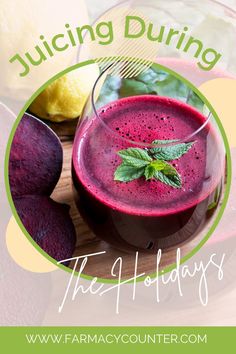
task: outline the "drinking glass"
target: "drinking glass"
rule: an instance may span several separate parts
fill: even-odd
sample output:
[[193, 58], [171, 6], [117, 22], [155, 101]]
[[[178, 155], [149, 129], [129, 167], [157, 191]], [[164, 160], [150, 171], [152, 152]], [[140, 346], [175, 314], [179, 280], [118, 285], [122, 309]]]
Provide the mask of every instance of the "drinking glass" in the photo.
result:
[[[124, 79], [118, 74], [110, 77], [108, 68], [102, 72], [96, 81], [78, 124], [74, 140], [72, 162], [72, 173], [76, 204], [80, 213], [96, 236], [118, 249], [128, 252], [141, 251], [155, 253], [160, 248], [165, 250], [179, 246], [194, 238], [208, 225], [209, 221], [213, 222], [217, 214], [224, 185], [226, 162], [226, 155], [224, 143], [217, 121], [207, 105], [191, 85], [158, 65], [154, 65], [149, 69], [136, 77]], [[124, 151], [141, 154], [141, 166], [137, 160], [130, 162], [139, 164], [135, 171], [129, 166], [130, 160], [124, 156]], [[123, 162], [125, 170], [124, 180], [117, 180], [116, 172]], [[146, 176], [146, 167], [151, 165], [161, 169], [154, 175]], [[181, 180], [181, 185], [172, 184], [170, 179], [176, 171]], [[164, 166], [171, 166], [167, 181], [163, 176]], [[175, 154], [181, 148], [186, 149], [185, 153]], [[148, 157], [148, 161], [142, 161]]]

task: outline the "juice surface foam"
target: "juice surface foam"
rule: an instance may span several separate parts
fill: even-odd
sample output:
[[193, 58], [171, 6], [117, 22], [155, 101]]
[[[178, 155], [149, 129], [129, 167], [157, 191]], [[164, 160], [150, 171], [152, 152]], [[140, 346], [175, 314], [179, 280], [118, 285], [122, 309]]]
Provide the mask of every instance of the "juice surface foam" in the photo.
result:
[[[117, 154], [119, 150], [131, 147], [140, 147], [139, 142], [151, 144], [154, 139], [165, 140], [182, 139], [198, 130], [203, 124], [207, 118], [193, 108], [179, 101], [159, 96], [150, 95], [148, 96], [136, 96], [117, 100], [102, 108], [99, 112], [99, 118], [94, 115], [77, 133], [75, 140], [73, 152], [73, 165], [77, 178], [86, 190], [99, 201], [113, 209], [129, 214], [155, 216], [173, 214], [194, 206], [207, 197], [215, 188], [217, 184], [214, 171], [219, 165], [217, 150], [217, 143], [213, 127], [209, 123], [190, 140], [196, 142], [189, 152], [179, 159], [171, 162], [181, 175], [182, 179], [182, 189], [175, 189], [155, 180], [146, 181], [143, 177], [127, 183], [114, 181], [114, 172], [122, 160]], [[133, 144], [126, 140], [132, 140]]]

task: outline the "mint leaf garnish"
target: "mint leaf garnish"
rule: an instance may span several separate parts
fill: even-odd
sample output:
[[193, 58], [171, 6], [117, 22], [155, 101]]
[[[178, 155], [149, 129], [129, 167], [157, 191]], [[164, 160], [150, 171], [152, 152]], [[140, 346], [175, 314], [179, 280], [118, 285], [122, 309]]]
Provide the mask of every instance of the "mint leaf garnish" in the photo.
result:
[[138, 168], [133, 166], [122, 163], [116, 170], [114, 176], [114, 180], [117, 181], [124, 182], [128, 182], [139, 178], [144, 175], [145, 167]]
[[129, 149], [120, 150], [118, 153], [118, 155], [124, 160], [122, 161], [128, 165], [135, 167], [143, 167], [149, 164], [152, 160], [147, 151], [139, 148], [127, 148]]
[[[122, 159], [122, 163], [116, 170], [114, 174], [114, 181], [129, 182], [144, 176], [148, 180], [153, 178], [165, 184], [174, 188], [181, 188], [182, 184], [181, 177], [177, 170], [169, 163], [167, 162], [179, 158], [188, 152], [195, 142], [188, 143], [182, 143], [171, 146], [166, 146], [149, 149], [131, 148], [121, 150], [117, 153]], [[175, 140], [156, 140], [151, 144], [159, 144], [157, 145], [174, 142]]]
[[166, 162], [166, 167], [161, 171], [157, 171], [154, 173], [154, 177], [161, 182], [172, 187], [177, 188], [181, 188], [182, 186], [182, 184], [181, 177], [177, 171], [174, 167], [167, 163]]
[[148, 180], [154, 177], [155, 173], [155, 172], [160, 171], [165, 169], [166, 165], [167, 164], [163, 161], [159, 160], [155, 160], [150, 163], [150, 164], [146, 166], [144, 174], [146, 179], [147, 180]]
[[[176, 144], [172, 146], [166, 146], [154, 148], [150, 149], [150, 153], [152, 154], [155, 159], [159, 159], [163, 160], [168, 161], [174, 160], [179, 158], [188, 152], [191, 148], [195, 142], [191, 142], [187, 143], [184, 143]], [[151, 143], [153, 144], [164, 144], [174, 142], [174, 140], [156, 140]]]
[[154, 177], [154, 175], [156, 171], [154, 167], [150, 165], [146, 166], [144, 173], [144, 175], [147, 181], [148, 180], [149, 180]]

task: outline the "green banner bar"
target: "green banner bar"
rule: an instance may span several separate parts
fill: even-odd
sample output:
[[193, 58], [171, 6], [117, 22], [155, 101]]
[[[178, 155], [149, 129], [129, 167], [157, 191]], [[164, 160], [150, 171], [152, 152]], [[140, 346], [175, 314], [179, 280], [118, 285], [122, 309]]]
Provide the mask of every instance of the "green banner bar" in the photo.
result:
[[116, 353], [127, 352], [134, 349], [136, 353], [162, 353], [222, 353], [229, 348], [233, 349], [236, 336], [236, 327], [0, 327], [0, 333], [1, 353], [10, 353], [50, 353], [81, 353], [87, 353], [99, 351], [99, 353]]

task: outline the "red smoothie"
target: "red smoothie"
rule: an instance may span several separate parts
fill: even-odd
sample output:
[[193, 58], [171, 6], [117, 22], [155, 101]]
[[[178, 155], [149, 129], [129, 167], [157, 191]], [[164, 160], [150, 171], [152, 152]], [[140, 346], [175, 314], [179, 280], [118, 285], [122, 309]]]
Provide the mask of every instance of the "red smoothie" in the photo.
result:
[[72, 168], [74, 185], [77, 191], [77, 203], [80, 212], [95, 233], [101, 238], [122, 250], [144, 250], [155, 251], [159, 248], [168, 248], [180, 243], [193, 236], [202, 226], [206, 218], [208, 205], [212, 202], [216, 189], [221, 187], [221, 175], [214, 172], [222, 165], [218, 151], [217, 139], [214, 128], [209, 123], [197, 134], [188, 141], [196, 141], [187, 153], [177, 160], [169, 162], [176, 168], [182, 178], [182, 186], [179, 190], [154, 179], [146, 181], [144, 177], [128, 182], [120, 182], [114, 181], [114, 172], [122, 161], [116, 152], [131, 147], [145, 148], [146, 144], [151, 144], [153, 140], [169, 140], [182, 139], [192, 134], [200, 128], [206, 120], [204, 116], [193, 108], [179, 101], [159, 96], [150, 95], [130, 97], [118, 100], [104, 107], [98, 112], [99, 118], [95, 115], [83, 123], [77, 131], [73, 151], [73, 159]]

